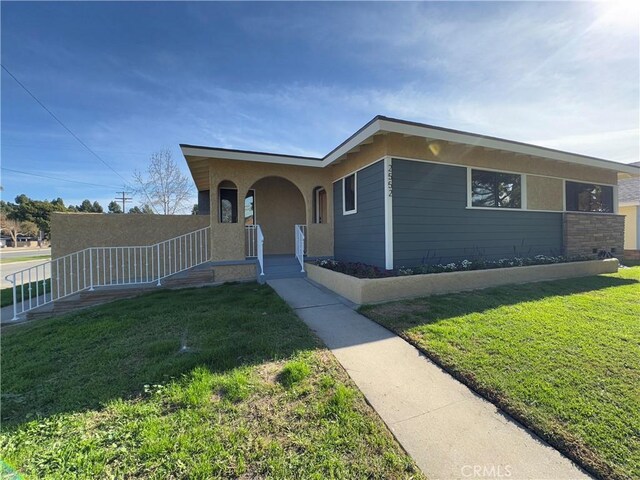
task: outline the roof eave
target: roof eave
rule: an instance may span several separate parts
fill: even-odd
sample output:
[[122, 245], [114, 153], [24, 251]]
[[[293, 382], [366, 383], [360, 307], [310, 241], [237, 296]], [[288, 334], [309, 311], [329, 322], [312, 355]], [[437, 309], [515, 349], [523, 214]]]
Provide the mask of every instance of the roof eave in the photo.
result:
[[376, 116], [323, 158], [307, 157], [241, 150], [197, 146], [180, 144], [184, 157], [216, 158], [241, 161], [247, 161], [315, 167], [325, 167], [337, 161], [374, 135], [381, 133], [394, 133], [498, 150], [586, 166], [616, 171], [620, 179], [640, 176], [640, 167], [607, 160], [504, 139], [438, 127], [381, 116]]

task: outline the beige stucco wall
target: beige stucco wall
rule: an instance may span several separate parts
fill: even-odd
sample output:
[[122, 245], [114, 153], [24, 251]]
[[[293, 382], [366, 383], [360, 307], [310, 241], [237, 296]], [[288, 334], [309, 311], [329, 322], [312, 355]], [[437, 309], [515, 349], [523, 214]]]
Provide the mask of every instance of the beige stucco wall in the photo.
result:
[[387, 139], [387, 135], [375, 135], [372, 139], [372, 143], [359, 146], [358, 152], [349, 153], [344, 160], [328, 166], [326, 169], [330, 171], [332, 182], [347, 175], [376, 161], [388, 154]]
[[625, 217], [624, 236], [624, 250], [633, 250], [640, 249], [640, 245], [638, 243], [638, 206], [630, 206], [622, 207], [619, 208], [619, 213]]
[[535, 210], [543, 210], [562, 211], [564, 207], [564, 201], [563, 197], [564, 189], [562, 179], [530, 175], [526, 175], [527, 197], [527, 208]]
[[213, 267], [213, 277], [215, 282], [243, 281], [256, 279], [256, 266], [253, 264], [250, 265], [246, 264], [241, 265], [221, 265]]
[[[295, 219], [300, 219], [299, 223], [308, 224], [307, 256], [328, 256], [333, 254], [333, 202], [330, 175], [327, 169], [265, 163], [209, 159], [209, 184], [211, 188], [210, 202], [212, 231], [211, 251], [213, 260], [240, 260], [245, 258], [244, 223], [224, 224], [219, 222], [218, 186], [223, 181], [231, 181], [237, 186], [239, 207], [250, 188], [255, 188], [256, 192], [255, 206], [257, 222], [264, 229], [262, 225], [264, 219], [274, 227], [278, 221], [274, 216], [289, 213], [293, 214]], [[300, 202], [296, 200], [292, 205], [281, 203], [274, 195], [275, 190], [269, 190], [269, 182], [259, 182], [265, 177], [277, 177], [287, 180], [297, 187], [304, 202], [303, 212], [299, 211]], [[280, 232], [269, 227], [269, 232], [265, 231], [265, 245], [273, 254], [278, 250], [278, 242], [285, 242], [283, 249], [293, 254], [293, 249], [286, 243], [294, 239], [293, 222], [282, 220], [292, 224], [283, 225]], [[327, 190], [327, 224], [312, 225], [313, 213], [313, 189], [320, 186]], [[292, 202], [295, 196], [293, 191], [287, 190], [286, 197]]]
[[51, 217], [51, 235], [52, 257], [55, 258], [90, 247], [115, 246], [145, 246], [153, 244], [209, 226], [209, 217], [194, 215], [160, 215], [126, 214], [59, 213], [53, 213]]
[[295, 224], [306, 224], [306, 212], [304, 199], [300, 191], [294, 184], [280, 177], [267, 177], [260, 180], [253, 185], [255, 191], [256, 221], [261, 227], [265, 238], [264, 249], [265, 254], [295, 254]]
[[459, 272], [455, 272], [374, 279], [360, 279], [313, 265], [305, 264], [309, 278], [323, 285], [357, 304], [375, 303], [440, 294], [471, 290], [503, 285], [526, 283], [564, 278], [570, 278], [617, 272], [619, 263], [617, 259], [609, 259], [569, 263]]

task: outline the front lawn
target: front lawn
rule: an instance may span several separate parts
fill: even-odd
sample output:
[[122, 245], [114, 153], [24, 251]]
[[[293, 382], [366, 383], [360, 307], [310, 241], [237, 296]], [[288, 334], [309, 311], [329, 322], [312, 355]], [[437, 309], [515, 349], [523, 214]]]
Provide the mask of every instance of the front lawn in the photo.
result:
[[0, 258], [0, 264], [18, 263], [20, 262], [35, 261], [40, 260], [44, 262], [50, 259], [50, 255], [29, 255], [31, 256], [12, 257], [4, 258]]
[[621, 269], [617, 274], [504, 287], [361, 307], [364, 314], [401, 335], [474, 389], [532, 428], [551, 443], [604, 478], [640, 478], [640, 267]]
[[134, 299], [124, 300], [58, 318], [4, 328], [2, 335], [2, 428], [0, 444], [3, 460], [29, 478], [333, 478], [423, 478], [334, 358], [270, 287], [253, 284], [227, 284], [220, 287], [156, 292]]

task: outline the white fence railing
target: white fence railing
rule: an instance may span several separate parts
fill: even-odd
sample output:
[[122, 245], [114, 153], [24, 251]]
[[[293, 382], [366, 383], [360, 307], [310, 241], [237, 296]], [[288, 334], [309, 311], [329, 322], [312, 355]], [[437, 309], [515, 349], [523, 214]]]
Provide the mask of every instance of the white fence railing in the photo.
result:
[[92, 290], [96, 287], [121, 286], [155, 283], [159, 286], [162, 279], [209, 261], [209, 227], [202, 229], [149, 246], [106, 247], [92, 247], [16, 272], [5, 277], [13, 286], [13, 319], [33, 309], [77, 293], [84, 290]]
[[260, 269], [259, 275], [264, 275], [264, 236], [260, 225], [245, 225], [245, 254], [246, 258], [256, 258]]
[[245, 256], [248, 258], [257, 258], [257, 237], [258, 225], [245, 225]]
[[306, 225], [295, 225], [295, 254], [297, 259], [301, 266], [301, 272], [305, 272], [304, 271], [305, 239]]
[[256, 229], [257, 251], [257, 259], [260, 269], [260, 276], [264, 276], [264, 236], [261, 228], [258, 224]]

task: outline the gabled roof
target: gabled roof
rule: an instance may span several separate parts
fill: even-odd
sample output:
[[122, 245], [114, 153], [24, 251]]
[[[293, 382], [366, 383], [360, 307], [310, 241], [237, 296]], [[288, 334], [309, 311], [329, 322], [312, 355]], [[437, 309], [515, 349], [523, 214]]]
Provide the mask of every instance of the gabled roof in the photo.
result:
[[344, 158], [346, 154], [365, 143], [369, 143], [372, 136], [383, 133], [397, 133], [409, 136], [414, 136], [505, 151], [616, 171], [623, 177], [640, 176], [639, 167], [594, 157], [543, 147], [515, 141], [419, 123], [378, 115], [323, 157], [304, 157], [291, 155], [181, 144], [180, 146], [185, 157], [214, 158], [319, 167], [325, 167]]

